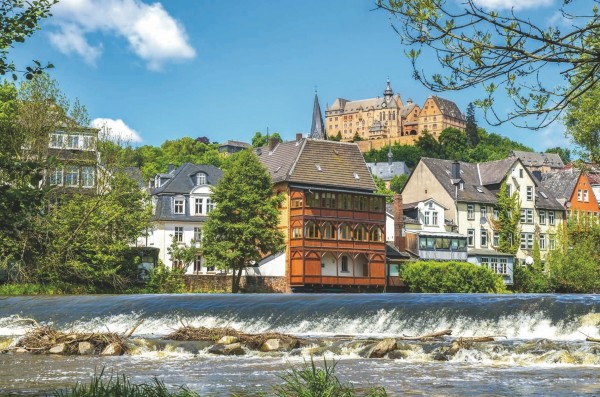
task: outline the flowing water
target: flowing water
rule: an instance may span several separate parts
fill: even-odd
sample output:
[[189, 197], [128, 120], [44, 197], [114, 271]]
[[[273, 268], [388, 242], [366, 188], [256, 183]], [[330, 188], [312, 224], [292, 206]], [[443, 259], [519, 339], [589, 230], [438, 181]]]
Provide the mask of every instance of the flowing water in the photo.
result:
[[[113, 357], [37, 355], [8, 353], [0, 354], [0, 395], [43, 395], [51, 390], [71, 385], [77, 381], [87, 382], [93, 373], [103, 368], [130, 376], [136, 382], [145, 382], [157, 375], [168, 385], [185, 385], [204, 396], [254, 396], [280, 382], [279, 376], [288, 368], [301, 366], [311, 355], [337, 361], [336, 376], [356, 386], [383, 385], [391, 396], [600, 396], [600, 343], [586, 342], [585, 335], [600, 338], [600, 295], [525, 295], [383, 294], [195, 295], [159, 295], [8, 297], [0, 298], [0, 350], [12, 346], [29, 329], [22, 323], [14, 323], [20, 317], [31, 318], [64, 331], [126, 333], [140, 320], [145, 320], [132, 336], [135, 347], [128, 355]], [[161, 338], [182, 325], [232, 328], [247, 333], [278, 332], [292, 334], [311, 342], [288, 353], [248, 351], [244, 356], [218, 356], [207, 353], [211, 343], [167, 341]], [[476, 343], [445, 361], [438, 361], [439, 354], [450, 345], [450, 340], [434, 342], [399, 341], [399, 350], [390, 358], [366, 359], [376, 339], [424, 334], [450, 328], [454, 337], [499, 336], [494, 342]]]

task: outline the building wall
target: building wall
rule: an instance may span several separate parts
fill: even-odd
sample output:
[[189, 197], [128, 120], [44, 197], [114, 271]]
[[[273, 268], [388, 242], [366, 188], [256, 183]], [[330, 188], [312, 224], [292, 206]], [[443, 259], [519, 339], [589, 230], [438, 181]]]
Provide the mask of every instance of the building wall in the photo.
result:
[[433, 98], [429, 97], [425, 102], [419, 114], [418, 121], [419, 119], [419, 135], [427, 131], [430, 133], [436, 138], [438, 138], [441, 132], [446, 128], [453, 127], [464, 131], [466, 127], [466, 121], [458, 119], [443, 114], [442, 112], [436, 104]]
[[570, 203], [569, 210], [572, 212], [578, 211], [577, 212], [597, 217], [600, 210], [598, 200], [592, 186], [589, 182], [587, 176], [582, 172], [579, 177], [576, 184], [572, 195], [569, 201]]

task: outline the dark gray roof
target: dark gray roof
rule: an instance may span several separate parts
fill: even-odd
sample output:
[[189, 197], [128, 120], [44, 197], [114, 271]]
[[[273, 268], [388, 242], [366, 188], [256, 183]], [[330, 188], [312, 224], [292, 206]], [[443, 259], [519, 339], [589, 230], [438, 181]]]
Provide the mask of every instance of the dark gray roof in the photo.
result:
[[158, 221], [166, 221], [189, 222], [203, 222], [207, 220], [207, 216], [203, 215], [191, 215], [189, 206], [186, 199], [184, 207], [185, 214], [173, 214], [173, 199], [174, 195], [162, 195], [160, 196], [156, 196], [156, 206], [153, 220]]
[[412, 257], [406, 252], [402, 252], [397, 249], [394, 245], [388, 242], [386, 242], [386, 258], [393, 259], [409, 259]]
[[[429, 158], [424, 157], [420, 160], [432, 173], [452, 198], [456, 196], [456, 200], [460, 202], [470, 202], [495, 204], [497, 201], [497, 192], [499, 185], [509, 172], [514, 165], [517, 159], [509, 159], [475, 164], [460, 162], [460, 180], [453, 180], [451, 176], [451, 169], [453, 161]], [[548, 209], [563, 209], [562, 205], [555, 198], [548, 190], [538, 184], [536, 179], [532, 177], [536, 185], [536, 207]], [[460, 184], [461, 179], [463, 183], [463, 189], [456, 189]]]
[[559, 200], [562, 200], [563, 204], [567, 201], [569, 201], [575, 188], [578, 179], [580, 175], [580, 171], [572, 168], [570, 169], [542, 174], [541, 186], [546, 190], [552, 192], [555, 197]]
[[458, 107], [454, 102], [434, 95], [432, 98], [440, 110], [442, 114], [456, 119], [465, 120], [463, 115]]
[[215, 185], [222, 176], [223, 174], [220, 169], [212, 165], [197, 165], [190, 163], [185, 163], [165, 176], [160, 175], [162, 179], [168, 176], [169, 179], [160, 187], [153, 189], [151, 193], [153, 195], [164, 194], [189, 194], [194, 187], [196, 187], [195, 180], [195, 175], [201, 172], [206, 174], [206, 183], [209, 185]]
[[143, 179], [140, 169], [137, 167], [125, 167], [123, 170], [124, 173], [137, 183], [137, 184], [140, 189], [145, 189], [146, 185]]
[[404, 162], [400, 161], [390, 163], [389, 162], [371, 163], [366, 163], [370, 170], [373, 175], [385, 181], [391, 180], [393, 176], [398, 175], [409, 175], [410, 171]]
[[304, 139], [299, 141], [279, 143], [270, 153], [266, 147], [254, 150], [256, 154], [269, 171], [274, 182], [284, 181], [301, 184], [375, 192], [377, 188], [357, 144], [349, 143], [308, 139]]
[[[403, 214], [403, 221], [404, 223], [415, 224], [421, 224], [420, 221], [405, 214]], [[393, 208], [393, 204], [387, 203], [386, 204], [386, 214], [393, 218], [394, 216]]]
[[325, 128], [322, 116], [317, 94], [315, 93], [313, 112], [312, 119], [311, 128], [309, 133], [309, 137], [313, 139], [327, 139]]
[[221, 147], [228, 146], [235, 147], [248, 148], [252, 147], [252, 145], [248, 143], [240, 141], [229, 140], [218, 146]]
[[546, 165], [552, 168], [563, 168], [564, 164], [562, 160], [558, 154], [554, 153], [540, 153], [523, 151], [519, 151], [515, 150], [510, 153], [511, 156], [515, 157], [520, 159], [523, 164], [527, 167], [531, 166], [538, 167]]

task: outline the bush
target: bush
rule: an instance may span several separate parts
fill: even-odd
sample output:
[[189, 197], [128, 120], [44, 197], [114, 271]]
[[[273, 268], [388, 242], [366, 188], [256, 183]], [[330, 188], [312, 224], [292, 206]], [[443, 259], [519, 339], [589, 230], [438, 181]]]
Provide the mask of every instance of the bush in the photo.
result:
[[168, 269], [160, 260], [158, 264], [153, 270], [147, 285], [147, 291], [153, 293], [180, 293], [185, 291], [184, 271], [178, 268]]
[[536, 270], [528, 266], [515, 265], [514, 270], [514, 280], [513, 289], [515, 292], [528, 293], [543, 293], [552, 292], [547, 275]]
[[506, 288], [501, 276], [495, 273], [488, 268], [465, 262], [456, 262], [419, 261], [415, 262], [411, 262], [403, 266], [401, 270], [401, 277], [408, 285], [411, 292], [440, 293], [503, 293], [507, 292]]

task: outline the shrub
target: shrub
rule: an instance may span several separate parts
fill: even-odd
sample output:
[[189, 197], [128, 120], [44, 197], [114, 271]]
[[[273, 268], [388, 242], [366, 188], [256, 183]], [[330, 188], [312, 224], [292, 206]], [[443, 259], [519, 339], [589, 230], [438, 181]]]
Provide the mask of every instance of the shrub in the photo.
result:
[[542, 293], [551, 292], [551, 289], [547, 275], [529, 266], [524, 266], [516, 265], [513, 272], [514, 278], [513, 290], [516, 292], [529, 293]]
[[147, 287], [148, 292], [155, 293], [180, 293], [185, 291], [184, 271], [178, 268], [168, 269], [160, 260], [151, 273], [150, 279], [148, 280]]
[[405, 264], [401, 270], [401, 277], [408, 285], [412, 292], [439, 293], [502, 293], [507, 292], [502, 277], [485, 267], [465, 262], [456, 262], [418, 261]]

